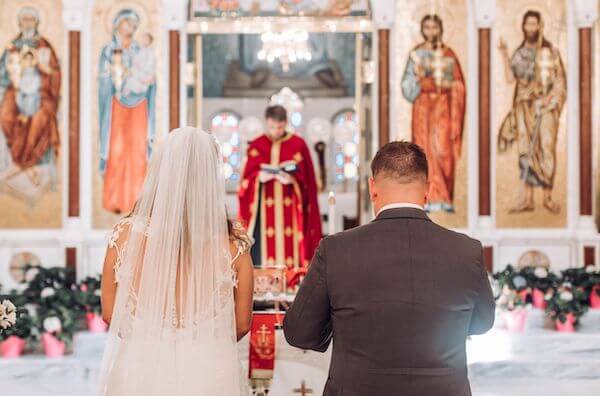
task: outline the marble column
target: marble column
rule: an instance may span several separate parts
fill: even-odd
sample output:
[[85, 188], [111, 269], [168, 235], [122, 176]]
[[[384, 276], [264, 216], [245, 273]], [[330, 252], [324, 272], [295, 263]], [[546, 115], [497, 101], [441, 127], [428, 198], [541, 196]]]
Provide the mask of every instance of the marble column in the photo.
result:
[[168, 124], [169, 130], [173, 130], [181, 125], [181, 113], [182, 115], [181, 102], [182, 84], [184, 83], [181, 78], [182, 58], [181, 43], [182, 35], [185, 34], [186, 10], [186, 0], [163, 0], [163, 4], [164, 22], [168, 31], [168, 51], [169, 55], [168, 68], [168, 95], [169, 99], [168, 112]]
[[390, 34], [394, 24], [395, 10], [395, 2], [392, 0], [380, 0], [382, 1], [372, 2], [373, 23], [377, 33], [378, 51], [378, 115], [378, 145], [381, 147], [390, 141], [391, 131], [390, 125], [391, 109], [390, 61], [391, 45]]

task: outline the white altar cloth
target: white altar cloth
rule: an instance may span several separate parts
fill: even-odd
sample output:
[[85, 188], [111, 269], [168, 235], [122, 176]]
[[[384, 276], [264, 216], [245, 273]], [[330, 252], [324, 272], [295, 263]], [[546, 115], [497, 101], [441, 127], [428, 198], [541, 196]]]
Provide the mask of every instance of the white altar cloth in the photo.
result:
[[[568, 396], [576, 392], [577, 396], [597, 396], [600, 388], [600, 311], [591, 311], [583, 318], [581, 327], [577, 333], [571, 334], [558, 333], [549, 328], [541, 311], [531, 310], [526, 331], [522, 334], [513, 334], [501, 329], [502, 320], [498, 319], [498, 326], [486, 335], [474, 337], [468, 342], [469, 372], [474, 396], [529, 396], [539, 394], [546, 396]], [[78, 333], [74, 341], [74, 354], [53, 360], [35, 354], [16, 359], [0, 359], [0, 393], [4, 395], [35, 396], [88, 396], [95, 395], [94, 391], [105, 341], [105, 334]], [[312, 395], [321, 395], [325, 383], [330, 356], [330, 352], [323, 354], [299, 350], [286, 344], [282, 332], [278, 331], [275, 375], [270, 394], [274, 396], [290, 396], [305, 381], [306, 387], [313, 390]], [[241, 362], [247, 366], [248, 352], [248, 337], [239, 344]]]

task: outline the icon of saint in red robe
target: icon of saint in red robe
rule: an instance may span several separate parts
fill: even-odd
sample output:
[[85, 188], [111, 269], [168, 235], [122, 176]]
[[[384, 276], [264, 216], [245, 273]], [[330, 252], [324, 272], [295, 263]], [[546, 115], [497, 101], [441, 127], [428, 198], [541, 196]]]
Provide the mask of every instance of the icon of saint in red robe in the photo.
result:
[[413, 104], [412, 117], [412, 141], [423, 148], [429, 161], [429, 178], [430, 186], [426, 208], [430, 212], [441, 211], [454, 213], [454, 189], [456, 168], [461, 152], [466, 93], [463, 76], [458, 58], [451, 49], [442, 42], [443, 25], [438, 15], [427, 15], [422, 19], [421, 31], [425, 41], [416, 46], [411, 53], [402, 80], [402, 91], [405, 98]]

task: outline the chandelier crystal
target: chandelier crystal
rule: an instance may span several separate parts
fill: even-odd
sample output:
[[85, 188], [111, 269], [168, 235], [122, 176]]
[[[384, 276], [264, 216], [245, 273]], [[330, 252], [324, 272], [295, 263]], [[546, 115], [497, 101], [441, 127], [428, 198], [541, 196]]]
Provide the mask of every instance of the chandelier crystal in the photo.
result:
[[285, 31], [280, 33], [270, 32], [266, 32], [261, 35], [262, 46], [257, 55], [259, 60], [272, 63], [278, 60], [281, 64], [284, 72], [288, 72], [290, 68], [290, 64], [296, 63], [298, 61], [312, 61], [312, 55], [309, 47], [308, 38], [309, 36], [307, 31]]

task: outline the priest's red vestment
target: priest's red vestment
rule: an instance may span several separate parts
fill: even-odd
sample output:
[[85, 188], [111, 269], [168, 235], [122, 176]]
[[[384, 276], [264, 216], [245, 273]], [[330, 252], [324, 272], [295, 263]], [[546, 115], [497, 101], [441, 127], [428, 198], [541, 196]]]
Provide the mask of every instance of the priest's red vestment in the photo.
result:
[[[238, 195], [239, 199], [239, 219], [255, 239], [255, 261], [254, 265], [260, 267], [283, 266], [287, 268], [288, 287], [292, 287], [297, 283], [299, 275], [304, 273], [322, 236], [321, 221], [317, 197], [317, 186], [315, 174], [309, 150], [303, 139], [295, 134], [288, 133], [280, 140], [274, 141], [264, 134], [250, 143], [247, 152], [247, 159]], [[258, 178], [262, 163], [276, 167], [292, 160], [297, 166], [297, 170], [292, 174], [294, 183], [286, 185], [275, 179], [262, 184]]]

